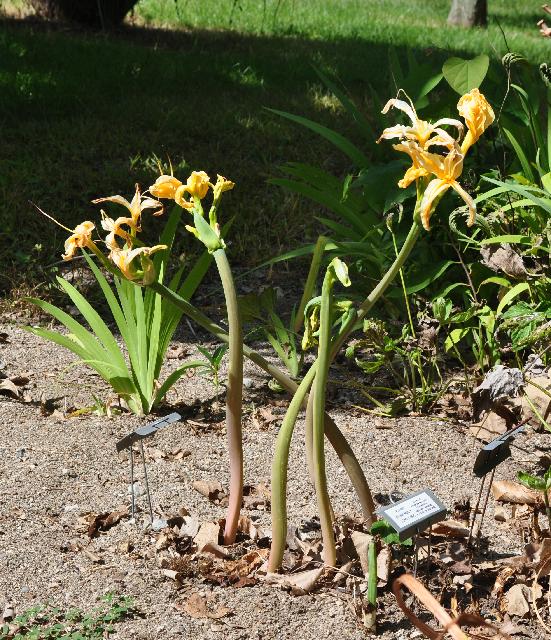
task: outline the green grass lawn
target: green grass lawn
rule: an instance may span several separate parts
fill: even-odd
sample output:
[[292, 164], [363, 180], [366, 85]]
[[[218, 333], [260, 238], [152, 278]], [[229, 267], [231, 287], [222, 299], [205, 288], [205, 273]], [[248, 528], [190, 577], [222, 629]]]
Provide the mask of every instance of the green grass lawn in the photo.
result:
[[371, 0], [282, 0], [275, 16], [276, 0], [266, 0], [266, 12], [261, 0], [241, 0], [231, 13], [232, 0], [142, 0], [129, 26], [117, 34], [100, 34], [9, 18], [0, 23], [0, 123], [2, 134], [0, 161], [0, 289], [7, 291], [37, 273], [36, 264], [49, 264], [58, 259], [66, 233], [35, 213], [30, 200], [71, 227], [83, 219], [98, 220], [99, 211], [89, 203], [92, 198], [119, 193], [129, 196], [136, 181], [147, 187], [157, 174], [155, 156], [172, 162], [179, 176], [194, 168], [221, 173], [235, 180], [238, 188], [226, 199], [226, 214], [237, 216], [232, 232], [232, 255], [243, 264], [252, 264], [302, 241], [310, 232], [315, 206], [298, 201], [265, 182], [283, 162], [293, 160], [311, 161], [340, 174], [346, 170], [346, 161], [313, 135], [270, 114], [262, 107], [272, 107], [306, 115], [349, 135], [353, 133], [349, 122], [317, 80], [312, 64], [336, 74], [368, 113], [371, 85], [385, 100], [391, 91], [387, 63], [389, 45], [403, 56], [408, 48], [438, 69], [449, 54], [487, 52], [496, 60], [507, 50], [498, 22], [506, 35], [508, 46], [535, 62], [546, 59], [551, 42], [540, 38], [535, 26], [540, 3], [490, 0], [491, 24], [487, 31], [445, 27], [449, 0], [431, 0], [431, 13], [422, 13], [427, 1]]

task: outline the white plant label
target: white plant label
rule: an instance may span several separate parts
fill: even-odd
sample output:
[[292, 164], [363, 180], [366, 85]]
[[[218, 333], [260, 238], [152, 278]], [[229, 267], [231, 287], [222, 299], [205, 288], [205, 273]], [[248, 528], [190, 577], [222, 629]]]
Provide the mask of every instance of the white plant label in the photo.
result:
[[401, 528], [407, 528], [439, 512], [442, 508], [426, 493], [420, 493], [397, 504], [385, 510], [385, 513]]

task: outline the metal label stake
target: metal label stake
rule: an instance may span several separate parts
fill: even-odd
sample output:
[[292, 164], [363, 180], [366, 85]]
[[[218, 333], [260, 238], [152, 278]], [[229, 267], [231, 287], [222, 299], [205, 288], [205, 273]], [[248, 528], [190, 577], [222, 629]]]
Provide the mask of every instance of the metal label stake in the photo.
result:
[[153, 436], [160, 428], [181, 420], [182, 416], [175, 412], [138, 428], [117, 442], [116, 447], [118, 453], [128, 448], [130, 463], [131, 510], [132, 519], [134, 520], [136, 508], [135, 499], [134, 474], [133, 446], [135, 442], [139, 442], [142, 465], [143, 465], [144, 479], [151, 523], [153, 523], [153, 511], [144, 451], [143, 442], [145, 438]]
[[383, 518], [396, 532], [401, 542], [413, 536], [414, 542], [414, 575], [417, 575], [419, 556], [419, 544], [418, 537], [421, 532], [429, 528], [429, 567], [432, 541], [432, 525], [444, 519], [447, 513], [447, 508], [431, 490], [425, 489], [412, 494], [397, 502], [377, 510], [377, 514]]
[[506, 460], [511, 456], [510, 446], [516, 435], [523, 431], [528, 419], [524, 422], [491, 441], [482, 447], [475, 461], [473, 469], [473, 473], [482, 480], [476, 504], [474, 509], [467, 544], [467, 548], [471, 545], [475, 523], [487, 476], [491, 472], [489, 485], [486, 493], [477, 531], [476, 538], [479, 542], [493, 480], [497, 466]]

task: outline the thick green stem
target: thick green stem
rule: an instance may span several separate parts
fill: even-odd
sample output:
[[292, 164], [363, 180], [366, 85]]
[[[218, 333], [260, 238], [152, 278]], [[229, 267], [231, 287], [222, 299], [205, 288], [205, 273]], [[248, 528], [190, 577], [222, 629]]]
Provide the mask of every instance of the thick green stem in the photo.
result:
[[313, 484], [315, 484], [314, 457], [313, 454], [313, 404], [315, 393], [312, 389], [308, 397], [305, 420], [305, 444], [307, 464], [310, 478]]
[[[368, 522], [372, 522], [374, 517], [374, 507], [370, 490], [362, 468], [346, 440], [331, 417], [327, 415], [325, 428], [327, 437], [337, 454], [350, 478], [352, 484], [358, 496], [362, 509], [364, 517]], [[229, 337], [225, 330], [210, 319], [186, 300], [164, 285], [154, 282], [149, 286], [181, 310], [186, 315], [199, 325], [223, 342], [228, 343]], [[275, 379], [289, 394], [294, 394], [299, 385], [280, 369], [270, 363], [262, 356], [246, 345], [243, 345], [243, 352], [246, 357]]]
[[317, 361], [318, 365], [314, 385], [312, 444], [313, 461], [316, 491], [323, 543], [323, 558], [326, 565], [335, 566], [336, 562], [336, 548], [334, 535], [330, 500], [328, 492], [325, 468], [324, 437], [325, 431], [325, 410], [326, 388], [331, 358], [331, 339], [333, 287], [335, 280], [333, 270], [330, 266], [325, 276], [322, 289], [320, 319], [318, 357]]
[[224, 533], [224, 544], [231, 544], [235, 542], [243, 494], [243, 463], [242, 426], [241, 422], [242, 414], [243, 362], [243, 337], [236, 290], [227, 256], [223, 249], [218, 249], [213, 254], [216, 262], [222, 283], [226, 302], [228, 321], [229, 364], [226, 403], [226, 424], [230, 465], [230, 477], [229, 500]]
[[316, 367], [314, 364], [310, 369], [298, 387], [289, 405], [277, 437], [272, 465], [271, 498], [272, 538], [268, 567], [268, 571], [274, 572], [280, 568], [285, 550], [287, 531], [287, 520], [286, 497], [288, 462], [290, 444], [298, 414], [304, 403], [310, 386], [315, 376]]

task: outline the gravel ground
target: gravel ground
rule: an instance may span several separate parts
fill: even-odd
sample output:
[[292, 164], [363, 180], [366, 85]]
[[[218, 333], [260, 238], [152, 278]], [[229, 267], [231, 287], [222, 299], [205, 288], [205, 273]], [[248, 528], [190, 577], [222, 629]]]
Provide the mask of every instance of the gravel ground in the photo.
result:
[[[118, 627], [116, 637], [148, 639], [160, 637], [254, 639], [362, 638], [366, 637], [344, 596], [326, 592], [296, 597], [274, 588], [259, 585], [242, 589], [211, 587], [200, 583], [180, 590], [163, 577], [155, 560], [150, 534], [125, 519], [85, 547], [102, 558], [100, 564], [82, 550], [71, 551], [74, 540], [87, 540], [77, 529], [79, 515], [109, 512], [129, 503], [128, 457], [116, 453], [115, 442], [142, 422], [133, 416], [98, 417], [89, 415], [65, 420], [60, 412], [45, 416], [40, 404], [53, 399], [59, 407], [91, 405], [93, 392], [103, 398], [107, 392], [101, 381], [82, 366], [70, 366], [72, 356], [11, 324], [0, 327], [9, 337], [0, 347], [0, 359], [8, 376], [25, 374], [30, 377], [26, 402], [0, 396], [0, 601], [13, 603], [19, 612], [38, 601], [89, 608], [108, 590], [133, 596], [144, 617], [125, 621]], [[448, 506], [468, 496], [474, 501], [480, 484], [470, 472], [479, 446], [460, 425], [437, 419], [411, 417], [389, 420], [370, 416], [346, 406], [346, 390], [336, 390], [343, 401], [332, 413], [358, 456], [375, 495], [397, 489], [405, 493], [430, 486]], [[223, 426], [198, 428], [199, 418], [174, 424], [157, 434], [150, 446], [167, 453], [179, 447], [189, 453], [179, 460], [163, 459], [147, 464], [156, 514], [176, 513], [183, 506], [200, 521], [223, 517], [224, 509], [203, 497], [190, 485], [197, 480], [228, 482]], [[263, 429], [250, 416], [251, 411], [276, 399], [269, 409], [276, 415], [282, 412], [280, 399], [267, 389], [267, 379], [257, 370], [247, 367], [246, 376], [250, 378], [246, 408], [249, 414], [244, 426], [247, 483], [269, 482], [271, 454], [279, 419]], [[289, 520], [296, 523], [316, 515], [315, 495], [305, 472], [301, 422], [292, 446], [289, 483]], [[328, 454], [327, 467], [335, 513], [359, 514], [360, 510], [346, 476], [332, 452]], [[193, 619], [178, 610], [178, 603], [192, 592], [212, 595], [215, 602], [231, 609], [235, 614], [220, 621]], [[168, 399], [174, 409], [212, 397], [212, 386], [201, 377], [183, 378]], [[511, 554], [521, 552], [520, 539], [507, 524], [496, 523], [490, 513], [485, 528], [493, 552]], [[387, 597], [380, 636], [384, 640], [403, 640], [419, 636]], [[545, 436], [531, 433], [519, 439], [523, 449], [515, 449], [513, 459], [500, 466], [496, 477], [512, 478], [518, 469], [536, 459], [535, 449]], [[197, 357], [193, 347], [183, 342], [173, 349], [186, 357]], [[269, 514], [258, 510], [248, 512], [259, 524], [269, 526]], [[535, 628], [526, 631], [533, 638], [545, 637]], [[133, 546], [133, 553], [121, 553], [121, 545]], [[175, 358], [168, 366], [181, 363]]]

